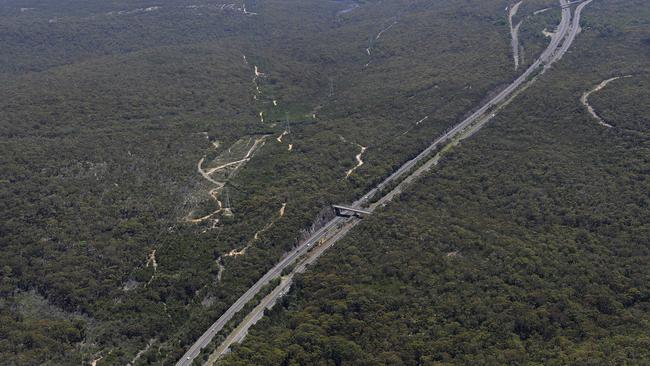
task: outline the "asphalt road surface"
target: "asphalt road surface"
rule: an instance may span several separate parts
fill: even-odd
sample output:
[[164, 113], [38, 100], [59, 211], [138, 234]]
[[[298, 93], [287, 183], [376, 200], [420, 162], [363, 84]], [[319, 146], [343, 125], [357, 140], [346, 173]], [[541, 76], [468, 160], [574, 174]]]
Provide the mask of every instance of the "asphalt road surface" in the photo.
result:
[[345, 218], [337, 217], [327, 223], [304, 242], [285, 255], [282, 260], [278, 263], [263, 276], [250, 288], [216, 321], [203, 333], [175, 365], [191, 365], [195, 357], [200, 353], [201, 349], [208, 345], [212, 339], [236, 313], [240, 311], [262, 288], [272, 280], [280, 275], [283, 269], [294, 263], [296, 259], [305, 253], [313, 245], [330, 229], [343, 222]]

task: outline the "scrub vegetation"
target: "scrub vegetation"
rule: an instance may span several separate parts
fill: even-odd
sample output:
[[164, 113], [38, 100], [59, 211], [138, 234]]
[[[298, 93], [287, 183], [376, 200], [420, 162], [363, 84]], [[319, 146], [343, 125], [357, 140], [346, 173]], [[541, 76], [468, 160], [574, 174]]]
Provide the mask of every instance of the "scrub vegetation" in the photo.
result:
[[[174, 363], [186, 349], [222, 312], [306, 233], [327, 204], [349, 202], [409, 158], [514, 76], [509, 59], [509, 38], [502, 1], [439, 2], [423, 1], [360, 2], [292, 1], [249, 2], [231, 6], [177, 1], [131, 2], [12, 0], [0, 5], [3, 39], [0, 61], [2, 241], [0, 301], [0, 351], [9, 364], [79, 364]], [[198, 171], [197, 164], [203, 157], [208, 170], [223, 156], [238, 155], [237, 142], [270, 135], [220, 191]], [[205, 220], [196, 220], [219, 210], [221, 205], [229, 210]], [[368, 147], [358, 165], [359, 145]], [[35, 308], [27, 306], [35, 300], [45, 305]], [[372, 41], [371, 56], [364, 51]]]
[[[360, 224], [297, 281], [293, 291], [254, 328], [244, 342], [221, 360], [223, 365], [305, 365], [322, 364], [397, 365], [462, 365], [543, 364], [547, 365], [644, 364], [650, 362], [650, 286], [650, 229], [647, 219], [650, 215], [650, 138], [647, 105], [648, 45], [650, 14], [640, 1], [597, 2], [584, 13], [586, 27], [569, 54], [471, 139], [454, 148], [426, 178], [412, 184], [399, 198]], [[618, 75], [634, 75], [614, 82], [592, 96], [595, 107], [612, 125], [610, 129], [598, 125], [580, 102], [580, 95], [605, 79]]]
[[[513, 69], [506, 5], [504, 0], [416, 0], [366, 1], [276, 0], [226, 4], [173, 0], [151, 1], [11, 0], [0, 3], [0, 206], [0, 359], [11, 365], [174, 364], [191, 343], [294, 244], [306, 236], [328, 204], [351, 202], [518, 75]], [[223, 361], [227, 364], [416, 363], [516, 360], [540, 362], [552, 352], [583, 361], [597, 351], [615, 360], [647, 358], [648, 254], [648, 163], [646, 106], [632, 98], [647, 98], [648, 11], [641, 0], [595, 1], [585, 13], [583, 33], [568, 56], [494, 120], [494, 125], [454, 149], [434, 172], [358, 227], [298, 280], [295, 290], [252, 330], [252, 336]], [[542, 28], [552, 29], [560, 19], [558, 9], [525, 20], [521, 29], [524, 67], [545, 44]], [[608, 77], [632, 74], [590, 97], [590, 104], [615, 128], [602, 130], [579, 102], [580, 95]], [[264, 138], [243, 165], [217, 172], [221, 189], [199, 172], [246, 156], [245, 142]], [[518, 18], [535, 11], [523, 1]], [[220, 210], [214, 219], [194, 220]]]

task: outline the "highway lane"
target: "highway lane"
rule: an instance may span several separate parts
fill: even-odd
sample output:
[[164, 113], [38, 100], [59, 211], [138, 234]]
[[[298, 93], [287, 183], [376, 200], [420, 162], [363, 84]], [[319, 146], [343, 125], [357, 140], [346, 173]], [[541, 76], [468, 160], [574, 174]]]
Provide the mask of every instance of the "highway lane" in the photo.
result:
[[[426, 158], [436, 149], [444, 143], [459, 135], [492, 108], [506, 100], [510, 96], [542, 65], [546, 68], [563, 54], [558, 48], [561, 41], [566, 38], [565, 45], [567, 50], [575, 36], [577, 29], [572, 29], [572, 36], [567, 37], [571, 22], [571, 11], [566, 0], [559, 0], [562, 7], [561, 20], [556, 31], [549, 44], [536, 61], [531, 65], [507, 87], [465, 119], [434, 141], [418, 155], [405, 163], [382, 182], [353, 203], [352, 207], [359, 208], [367, 204], [372, 197], [407, 173], [415, 166]], [[176, 366], [186, 366], [191, 364], [194, 359], [200, 352], [235, 314], [241, 310], [261, 289], [265, 285], [280, 275], [283, 269], [293, 264], [295, 260], [308, 251], [317, 242], [331, 234], [330, 230], [336, 230], [336, 226], [357, 219], [337, 217], [328, 222], [308, 239], [291, 251], [248, 290], [194, 343], [177, 363]], [[343, 226], [335, 236], [335, 240], [345, 235], [355, 224]], [[394, 189], [379, 201], [384, 204], [398, 192]], [[410, 175], [411, 180], [417, 177], [423, 170], [419, 169]], [[374, 204], [369, 211], [372, 211], [380, 205]], [[579, 23], [579, 12], [577, 11], [576, 18]], [[243, 337], [237, 337], [238, 341]]]
[[587, 0], [578, 5], [574, 13], [573, 19], [568, 36], [566, 38], [560, 50], [558, 51], [553, 60], [554, 62], [558, 60], [566, 53], [578, 34], [581, 30], [580, 23], [581, 13], [586, 6], [590, 4], [594, 0]]
[[562, 8], [561, 15], [561, 20], [557, 30], [551, 38], [551, 41], [540, 57], [539, 60], [546, 63], [552, 63], [554, 60], [553, 55], [557, 52], [557, 48], [559, 44], [565, 37], [569, 29], [571, 20], [571, 10], [566, 0], [560, 0]]
[[[468, 117], [435, 141], [412, 160], [408, 161], [376, 187], [371, 190], [361, 198], [353, 203], [352, 207], [358, 207], [367, 203], [370, 198], [415, 166], [443, 143], [457, 135], [483, 115], [492, 107], [502, 102], [526, 81], [539, 67], [542, 63], [552, 61], [551, 57], [557, 49], [559, 42], [565, 37], [569, 27], [571, 15], [570, 8], [562, 9], [562, 18], [557, 30], [551, 40], [549, 45], [537, 60], [523, 73], [507, 87], [488, 102], [478, 109]], [[561, 5], [565, 5], [567, 0], [560, 0]]]
[[205, 365], [214, 364], [220, 356], [228, 352], [231, 345], [242, 341], [246, 335], [248, 331], [257, 321], [263, 317], [265, 310], [271, 308], [277, 301], [281, 297], [289, 290], [292, 284], [295, 274], [304, 272], [307, 268], [307, 266], [311, 264], [336, 242], [343, 237], [355, 226], [361, 221], [354, 218], [347, 218], [345, 223], [340, 227], [334, 227], [326, 231], [320, 240], [298, 264], [293, 271], [283, 278], [280, 284], [257, 305], [231, 333], [227, 337], [224, 341], [209, 358]]
[[320, 229], [315, 232], [311, 237], [284, 256], [283, 259], [265, 274], [234, 303], [231, 307], [204, 332], [186, 352], [180, 360], [175, 364], [178, 366], [186, 366], [191, 364], [196, 356], [200, 353], [201, 349], [208, 345], [216, 334], [220, 331], [233, 316], [238, 312], [267, 284], [272, 280], [280, 275], [283, 269], [291, 265], [296, 259], [302, 255], [326, 233], [330, 229], [343, 222], [346, 218], [336, 217], [328, 222]]

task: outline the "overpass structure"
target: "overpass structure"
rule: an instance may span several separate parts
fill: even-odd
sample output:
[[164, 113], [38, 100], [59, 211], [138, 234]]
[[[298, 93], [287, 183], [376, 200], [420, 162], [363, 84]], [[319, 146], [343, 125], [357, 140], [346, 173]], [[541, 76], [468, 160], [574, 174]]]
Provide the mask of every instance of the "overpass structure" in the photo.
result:
[[331, 205], [334, 209], [337, 216], [349, 217], [350, 216], [359, 216], [370, 215], [371, 213], [372, 212], [353, 207], [349, 207], [340, 205]]

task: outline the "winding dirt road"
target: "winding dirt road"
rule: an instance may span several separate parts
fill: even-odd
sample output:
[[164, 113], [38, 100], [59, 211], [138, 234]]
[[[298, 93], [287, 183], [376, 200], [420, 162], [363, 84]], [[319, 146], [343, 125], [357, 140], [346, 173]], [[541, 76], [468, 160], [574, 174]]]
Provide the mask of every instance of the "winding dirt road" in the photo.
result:
[[589, 91], [584, 93], [580, 99], [581, 103], [585, 106], [590, 114], [597, 120], [600, 125], [610, 128], [614, 127], [613, 126], [605, 122], [602, 117], [599, 116], [595, 111], [593, 107], [589, 104], [588, 99], [590, 95], [601, 90], [607, 86], [610, 82], [623, 78], [628, 78], [633, 76], [631, 75], [626, 75], [624, 76], [620, 76], [607, 79], [603, 81], [595, 87]]
[[[211, 218], [224, 210], [223, 205], [219, 198], [219, 195], [223, 189], [227, 181], [232, 178], [237, 171], [247, 162], [251, 159], [255, 152], [263, 145], [267, 135], [265, 135], [257, 139], [256, 139], [243, 158], [241, 159], [226, 163], [216, 167], [206, 170], [202, 167], [206, 157], [202, 157], [197, 164], [197, 170], [205, 179], [217, 186], [208, 192], [211, 198], [216, 201], [218, 208], [211, 213], [198, 218], [191, 218], [191, 212], [185, 219], [185, 221], [191, 223], [200, 223]], [[225, 181], [217, 181], [211, 176], [229, 167], [234, 167]]]
[[364, 164], [363, 160], [361, 158], [364, 152], [366, 151], [367, 147], [362, 146], [358, 145], [360, 149], [360, 153], [355, 156], [356, 162], [357, 160], [357, 165], [352, 168], [346, 172], [346, 174], [345, 178], [347, 179], [353, 172]]

